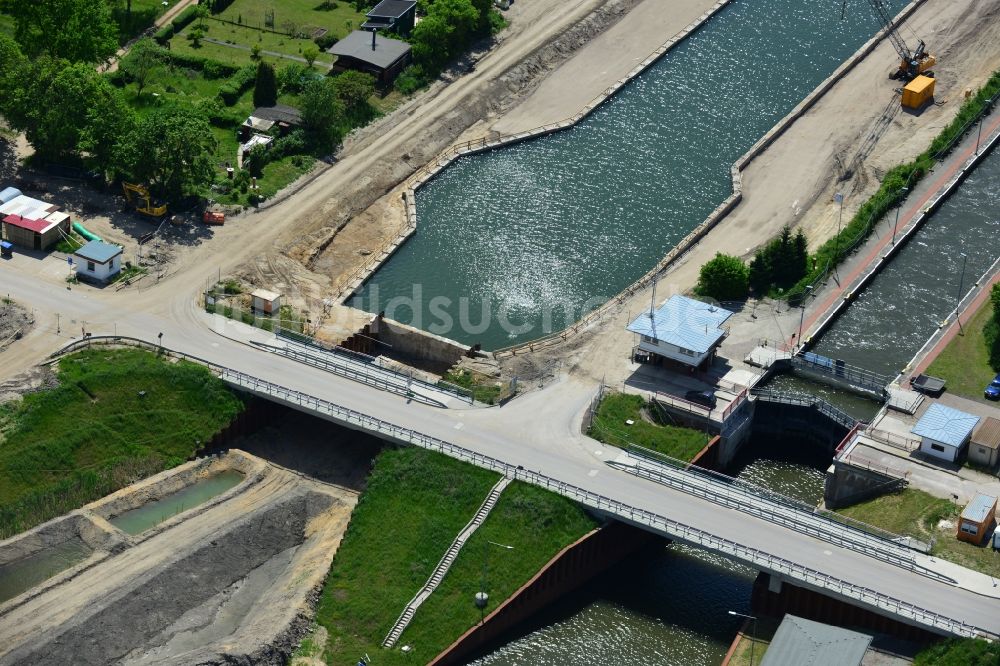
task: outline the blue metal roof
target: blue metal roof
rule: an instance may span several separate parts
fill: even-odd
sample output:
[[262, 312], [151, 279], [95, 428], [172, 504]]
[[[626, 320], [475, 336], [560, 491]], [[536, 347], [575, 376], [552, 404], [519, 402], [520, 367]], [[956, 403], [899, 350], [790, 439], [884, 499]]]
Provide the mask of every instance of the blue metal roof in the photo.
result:
[[964, 520], [968, 520], [977, 523], [984, 523], [988, 518], [990, 513], [994, 508], [997, 502], [997, 498], [977, 492], [973, 499], [963, 511], [960, 517]]
[[105, 263], [114, 257], [119, 255], [123, 251], [121, 247], [93, 239], [74, 252], [74, 255], [93, 262], [101, 263]]
[[16, 188], [12, 187], [5, 187], [0, 193], [0, 204], [5, 204], [17, 197], [22, 196], [22, 192]]
[[628, 325], [627, 330], [701, 354], [708, 352], [723, 338], [726, 332], [720, 327], [734, 314], [723, 308], [679, 295], [674, 295], [657, 310], [643, 312]]
[[934, 402], [928, 409], [923, 416], [910, 431], [915, 434], [956, 448], [961, 447], [979, 422], [980, 417]]

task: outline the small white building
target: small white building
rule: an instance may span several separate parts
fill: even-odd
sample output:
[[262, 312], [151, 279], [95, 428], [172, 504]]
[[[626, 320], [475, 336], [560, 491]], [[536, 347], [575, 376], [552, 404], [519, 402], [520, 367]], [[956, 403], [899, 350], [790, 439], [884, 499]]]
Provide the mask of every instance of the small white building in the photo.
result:
[[254, 311], [271, 315], [280, 312], [280, 294], [264, 289], [257, 289], [251, 293], [252, 301], [252, 307]]
[[921, 438], [920, 451], [929, 456], [951, 462], [956, 462], [963, 454], [968, 444], [971, 434], [981, 418], [938, 403], [933, 403], [910, 431]]
[[94, 240], [87, 243], [73, 253], [78, 278], [100, 282], [106, 282], [110, 280], [121, 271], [121, 256], [123, 252], [122, 247]]
[[675, 294], [658, 309], [651, 309], [639, 315], [627, 326], [628, 330], [641, 336], [636, 350], [649, 354], [655, 362], [661, 362], [665, 359], [685, 367], [696, 368], [713, 359], [715, 351], [729, 333], [723, 326], [733, 313], [721, 307]]

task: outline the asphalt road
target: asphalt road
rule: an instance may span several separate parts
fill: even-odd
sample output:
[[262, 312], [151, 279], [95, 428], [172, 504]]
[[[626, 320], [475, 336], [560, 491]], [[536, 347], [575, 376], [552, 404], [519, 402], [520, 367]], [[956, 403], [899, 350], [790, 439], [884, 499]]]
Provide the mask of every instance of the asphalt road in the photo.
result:
[[[82, 286], [61, 289], [56, 282], [0, 265], [1, 291], [36, 311], [37, 328], [29, 337], [28, 348], [54, 350], [58, 344], [53, 337], [54, 313], [59, 313], [61, 339], [79, 338], [83, 328], [95, 334], [119, 334], [156, 341], [161, 332], [163, 345], [393, 423], [593, 492], [828, 574], [850, 583], [994, 633], [1000, 633], [1000, 599], [935, 580], [744, 513], [634, 476], [603, 464], [620, 453], [580, 434], [583, 414], [598, 387], [566, 376], [539, 390], [527, 393], [501, 408], [445, 409], [407, 400], [404, 396], [381, 391], [234, 340], [218, 333], [228, 326], [230, 335], [240, 335], [241, 327], [197, 309], [188, 294], [157, 290], [128, 300], [129, 307], [144, 306], [148, 311], [125, 311], [124, 294]], [[961, 577], [961, 584], [990, 593], [989, 577], [969, 572]], [[936, 566], [928, 557], [923, 562]]]

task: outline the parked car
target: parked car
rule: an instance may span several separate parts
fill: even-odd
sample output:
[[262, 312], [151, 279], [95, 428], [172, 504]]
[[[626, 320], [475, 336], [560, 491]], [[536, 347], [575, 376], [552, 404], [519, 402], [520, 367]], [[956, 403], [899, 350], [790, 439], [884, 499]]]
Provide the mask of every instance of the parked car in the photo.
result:
[[998, 374], [984, 390], [984, 397], [991, 400], [1000, 400], [1000, 374]]
[[686, 400], [712, 409], [716, 408], [717, 400], [713, 390], [691, 390], [686, 392], [685, 397]]

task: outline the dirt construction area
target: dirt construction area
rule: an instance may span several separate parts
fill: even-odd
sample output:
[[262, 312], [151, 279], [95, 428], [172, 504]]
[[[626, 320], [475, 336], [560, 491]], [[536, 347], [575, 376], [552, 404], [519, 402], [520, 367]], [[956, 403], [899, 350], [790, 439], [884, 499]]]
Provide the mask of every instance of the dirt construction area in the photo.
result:
[[[75, 565], [0, 604], [0, 664], [185, 664], [284, 663], [308, 628], [316, 598], [357, 500], [357, 491], [308, 479], [233, 449], [225, 454], [194, 461], [126, 488], [84, 508], [0, 544], [0, 581], [11, 562], [28, 561], [68, 542], [78, 541], [84, 551]], [[115, 527], [152, 503], [168, 501], [185, 490], [222, 474], [241, 474], [237, 485], [164, 521], [147, 516], [152, 525], [141, 531]]]

